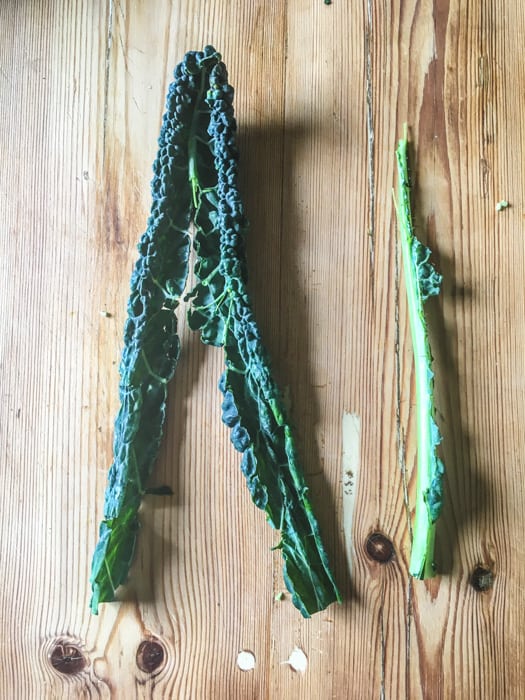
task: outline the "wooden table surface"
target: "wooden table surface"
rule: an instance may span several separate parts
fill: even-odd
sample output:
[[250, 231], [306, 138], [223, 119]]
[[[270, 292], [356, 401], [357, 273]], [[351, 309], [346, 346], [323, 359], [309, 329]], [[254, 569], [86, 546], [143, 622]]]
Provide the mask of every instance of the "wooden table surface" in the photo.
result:
[[[525, 144], [523, 43], [525, 15], [519, 0], [395, 0], [391, 1], [247, 0], [68, 1], [3, 0], [0, 6], [0, 228], [2, 239], [0, 286], [0, 580], [0, 698], [174, 698], [180, 700], [379, 698], [518, 699], [525, 697], [524, 633], [525, 427], [525, 196], [522, 174]], [[252, 302], [279, 381], [287, 391], [305, 473], [344, 602], [304, 621], [284, 591], [276, 535], [250, 500], [228, 432], [220, 421], [222, 350], [205, 347], [183, 324], [183, 352], [170, 395], [165, 443], [151, 483], [171, 485], [174, 497], [146, 497], [138, 553], [121, 603], [103, 605], [98, 618], [89, 614], [89, 567], [100, 521], [118, 402], [118, 368], [130, 275], [150, 206], [149, 183], [166, 92], [174, 68], [186, 51], [212, 43], [222, 53], [235, 88], [241, 152], [241, 184], [251, 225], [248, 248]], [[440, 452], [446, 465], [445, 504], [435, 546], [440, 575], [428, 583], [410, 579], [408, 569], [415, 483], [415, 400], [412, 354], [391, 189], [396, 184], [394, 150], [406, 121], [411, 129], [417, 233], [431, 248], [444, 279], [442, 295], [428, 305], [436, 376], [437, 419], [444, 437]], [[393, 560], [381, 564], [370, 555], [369, 536], [375, 532], [394, 544]], [[294, 671], [288, 660], [296, 647], [307, 655], [306, 671]], [[236, 660], [242, 649], [255, 655], [255, 669], [242, 672]], [[502, 198], [511, 206], [497, 213]]]

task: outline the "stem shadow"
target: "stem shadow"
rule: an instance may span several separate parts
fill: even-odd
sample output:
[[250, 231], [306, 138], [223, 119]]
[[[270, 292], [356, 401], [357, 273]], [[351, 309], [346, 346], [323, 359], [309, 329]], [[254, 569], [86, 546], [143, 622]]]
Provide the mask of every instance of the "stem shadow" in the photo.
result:
[[[430, 343], [434, 359], [436, 420], [443, 438], [439, 449], [445, 466], [443, 509], [436, 526], [436, 538], [435, 553], [438, 572], [447, 576], [461, 569], [457, 562], [461, 550], [469, 550], [462, 545], [462, 539], [473, 526], [479, 527], [480, 521], [490, 517], [495, 497], [501, 497], [494, 492], [499, 486], [491, 480], [469, 432], [465, 412], [472, 412], [467, 403], [467, 389], [465, 385], [465, 371], [460, 366], [459, 358], [460, 344], [464, 342], [458, 333], [458, 311], [464, 309], [464, 318], [475, 309], [476, 299], [474, 289], [457, 279], [455, 259], [438, 253], [439, 234], [436, 230], [434, 217], [430, 216], [425, 221], [417, 206], [413, 206], [414, 227], [417, 233], [424, 231], [423, 242], [427, 241], [433, 252], [432, 257], [443, 277], [441, 295], [426, 301], [425, 308], [428, 321]], [[421, 200], [421, 194], [417, 181], [413, 183], [413, 204]], [[416, 155], [411, 151], [410, 162], [416, 162]]]

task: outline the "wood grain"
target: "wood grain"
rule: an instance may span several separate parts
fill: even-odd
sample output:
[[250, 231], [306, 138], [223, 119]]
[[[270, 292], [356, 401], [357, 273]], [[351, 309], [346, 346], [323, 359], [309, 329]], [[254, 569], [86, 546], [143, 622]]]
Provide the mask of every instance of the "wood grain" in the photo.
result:
[[[4, 243], [0, 257], [0, 454], [2, 463], [0, 497], [0, 698], [159, 698], [202, 699], [522, 698], [525, 685], [523, 584], [525, 371], [524, 221], [523, 10], [517, 0], [414, 0], [325, 4], [320, 0], [169, 1], [5, 1], [0, 5], [0, 147], [0, 215]], [[241, 152], [242, 187], [251, 224], [249, 241], [250, 283], [256, 313], [280, 383], [287, 389], [307, 480], [345, 603], [304, 621], [283, 592], [281, 554], [270, 551], [277, 538], [251, 503], [220, 412], [221, 351], [203, 347], [182, 321], [183, 352], [170, 397], [167, 433], [153, 481], [173, 487], [173, 498], [146, 497], [139, 548], [123, 600], [90, 617], [88, 575], [111, 457], [113, 420], [117, 410], [118, 366], [130, 273], [150, 206], [149, 183], [165, 96], [173, 69], [185, 52], [212, 42], [224, 55], [235, 90]], [[410, 340], [391, 191], [395, 181], [393, 150], [406, 122], [411, 132], [416, 219], [419, 236], [432, 247], [444, 280], [442, 296], [428, 305], [446, 474], [445, 506], [437, 537], [438, 576], [430, 582], [411, 581], [408, 570], [415, 483], [415, 412]], [[343, 532], [342, 414], [353, 413], [360, 426], [359, 477], [352, 503], [352, 547]], [[394, 545], [394, 559], [381, 565], [366, 550], [370, 533], [382, 533]], [[477, 565], [493, 573], [493, 585], [482, 593], [470, 584]], [[308, 656], [307, 672], [295, 673], [287, 661], [296, 646]], [[242, 672], [235, 663], [241, 649], [255, 654], [255, 670]], [[503, 198], [512, 206], [498, 214], [495, 204]]]

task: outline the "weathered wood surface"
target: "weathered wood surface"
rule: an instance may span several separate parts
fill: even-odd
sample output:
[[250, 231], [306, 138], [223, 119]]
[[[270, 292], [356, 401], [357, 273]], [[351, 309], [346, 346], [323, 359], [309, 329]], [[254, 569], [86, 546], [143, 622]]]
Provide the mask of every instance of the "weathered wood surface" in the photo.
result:
[[[524, 299], [525, 254], [523, 165], [525, 144], [522, 43], [525, 21], [520, 2], [423, 0], [383, 2], [302, 0], [45, 2], [5, 0], [0, 4], [0, 213], [2, 240], [0, 287], [0, 519], [0, 698], [309, 698], [522, 698], [524, 693], [525, 466]], [[90, 617], [88, 572], [100, 518], [117, 404], [117, 371], [129, 277], [150, 205], [149, 184], [164, 98], [173, 68], [186, 51], [211, 42], [222, 52], [234, 84], [242, 153], [242, 183], [251, 224], [249, 252], [253, 301], [279, 379], [288, 387], [307, 478], [345, 602], [305, 622], [286, 597], [274, 600], [282, 587], [280, 554], [269, 551], [277, 539], [249, 500], [235, 453], [220, 420], [220, 398], [216, 386], [223, 358], [183, 330], [184, 351], [170, 398], [167, 436], [154, 481], [172, 485], [173, 499], [146, 498], [139, 550], [124, 603], [104, 606], [99, 617]], [[404, 492], [413, 503], [415, 450], [414, 395], [410, 345], [391, 192], [395, 180], [393, 149], [406, 121], [412, 130], [418, 234], [432, 246], [444, 279], [443, 294], [430, 307], [443, 457], [447, 467], [445, 509], [438, 531], [437, 557], [441, 573], [432, 583], [412, 582], [406, 573], [411, 539]], [[136, 666], [138, 645], [153, 638], [165, 648], [164, 662], [151, 673]], [[382, 565], [367, 555], [366, 539], [377, 530], [392, 540], [396, 556]], [[342, 417], [346, 411], [360, 441], [349, 448], [354, 480], [343, 474]], [[469, 583], [477, 564], [493, 572], [493, 586], [481, 594]], [[296, 646], [309, 657], [306, 673], [295, 673], [285, 661]], [[255, 653], [256, 669], [243, 673], [235, 663], [240, 649]], [[343, 531], [343, 500], [353, 507], [350, 541]], [[496, 214], [499, 199], [507, 199], [512, 207]]]

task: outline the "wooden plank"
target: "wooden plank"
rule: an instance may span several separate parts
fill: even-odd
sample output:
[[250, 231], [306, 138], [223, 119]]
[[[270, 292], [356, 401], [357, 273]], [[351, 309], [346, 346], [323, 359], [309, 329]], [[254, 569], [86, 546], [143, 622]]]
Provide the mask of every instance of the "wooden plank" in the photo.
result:
[[[5, 3], [0, 9], [2, 33], [1, 64], [2, 222], [3, 226], [1, 340], [2, 401], [1, 406], [2, 482], [1, 495], [2, 569], [1, 618], [3, 663], [0, 675], [0, 695], [7, 697], [65, 697], [73, 682], [52, 670], [47, 656], [56, 638], [67, 635], [85, 645], [87, 620], [84, 610], [89, 588], [85, 576], [93, 544], [97, 502], [93, 486], [97, 467], [97, 398], [101, 398], [96, 364], [97, 338], [105, 321], [100, 315], [103, 288], [96, 284], [96, 161], [101, 142], [97, 126], [102, 109], [104, 38], [97, 29], [106, 23], [104, 6], [88, 8], [81, 3]], [[94, 686], [89, 673], [80, 675], [73, 684], [81, 693]]]
[[[524, 675], [521, 536], [525, 509], [523, 466], [525, 412], [523, 370], [525, 241], [521, 229], [524, 202], [521, 39], [525, 22], [519, 3], [443, 0], [325, 5], [321, 0], [202, 2], [196, 0], [122, 1], [83, 3], [57, 0], [46, 4], [4, 2], [0, 8], [0, 146], [0, 212], [6, 242], [0, 256], [0, 443], [2, 470], [0, 494], [0, 653], [0, 697], [201, 698], [521, 698]], [[173, 499], [145, 498], [139, 548], [124, 601], [90, 616], [88, 576], [112, 449], [112, 425], [118, 406], [118, 365], [130, 274], [150, 205], [149, 180], [167, 87], [174, 67], [186, 51], [211, 43], [222, 51], [235, 87], [240, 140], [242, 187], [251, 224], [248, 246], [253, 303], [279, 380], [286, 387], [311, 495], [345, 602], [304, 621], [283, 592], [281, 555], [270, 550], [278, 538], [250, 502], [236, 455], [220, 420], [221, 351], [203, 347], [182, 321], [183, 352], [170, 398], [167, 433], [153, 481], [173, 487]], [[437, 541], [438, 578], [426, 583], [409, 579], [410, 526], [415, 485], [415, 412], [410, 340], [391, 191], [395, 179], [393, 149], [406, 121], [411, 129], [417, 231], [431, 246], [444, 279], [443, 294], [429, 305], [443, 455], [447, 468], [445, 506]], [[359, 477], [352, 499], [352, 532], [343, 532], [343, 415], [351, 413], [359, 427]], [[471, 585], [473, 572], [480, 565], [493, 576], [491, 589], [480, 593]], [[241, 672], [235, 661], [241, 649], [255, 654], [255, 669]], [[294, 671], [289, 660], [294, 648], [305, 652], [306, 671]], [[496, 213], [501, 198], [512, 206]]]
[[[396, 141], [389, 115], [397, 113], [397, 135], [408, 121], [417, 154], [414, 170], [418, 225], [423, 239], [432, 246], [444, 277], [443, 294], [431, 308], [440, 425], [444, 434], [443, 453], [447, 469], [444, 516], [439, 529], [436, 556], [443, 575], [431, 583], [408, 582], [407, 671], [410, 697], [520, 697], [521, 674], [507, 662], [521, 652], [521, 642], [509, 629], [508, 613], [521, 617], [519, 598], [509, 582], [514, 578], [517, 562], [509, 558], [506, 537], [520, 528], [523, 494], [521, 487], [507, 495], [506, 479], [513, 471], [508, 455], [509, 442], [515, 446], [522, 438], [508, 434], [506, 412], [514, 416], [522, 410], [507, 382], [515, 381], [516, 366], [505, 365], [512, 355], [500, 347], [508, 342], [509, 320], [520, 335], [519, 306], [510, 301], [520, 296], [506, 275], [500, 243], [518, 222], [495, 212], [500, 190], [511, 186], [510, 164], [521, 150], [521, 134], [511, 134], [503, 125], [518, 105], [503, 84], [516, 66], [512, 46], [520, 20], [513, 2], [508, 15], [494, 3], [396, 3], [390, 7], [374, 8], [374, 80], [376, 139], [391, 154]], [[477, 563], [496, 573], [494, 588], [480, 596], [469, 584]], [[404, 303], [400, 298], [399, 358], [409, 358], [409, 340]], [[411, 495], [415, 486], [413, 439], [408, 442], [405, 456]], [[400, 403], [400, 421], [413, 434], [412, 401]], [[383, 198], [392, 179], [389, 163], [382, 158], [378, 178], [384, 174]], [[516, 269], [523, 266], [523, 241], [516, 241]], [[513, 188], [516, 199], [522, 198], [522, 181]], [[404, 376], [401, 387], [410, 386]]]

